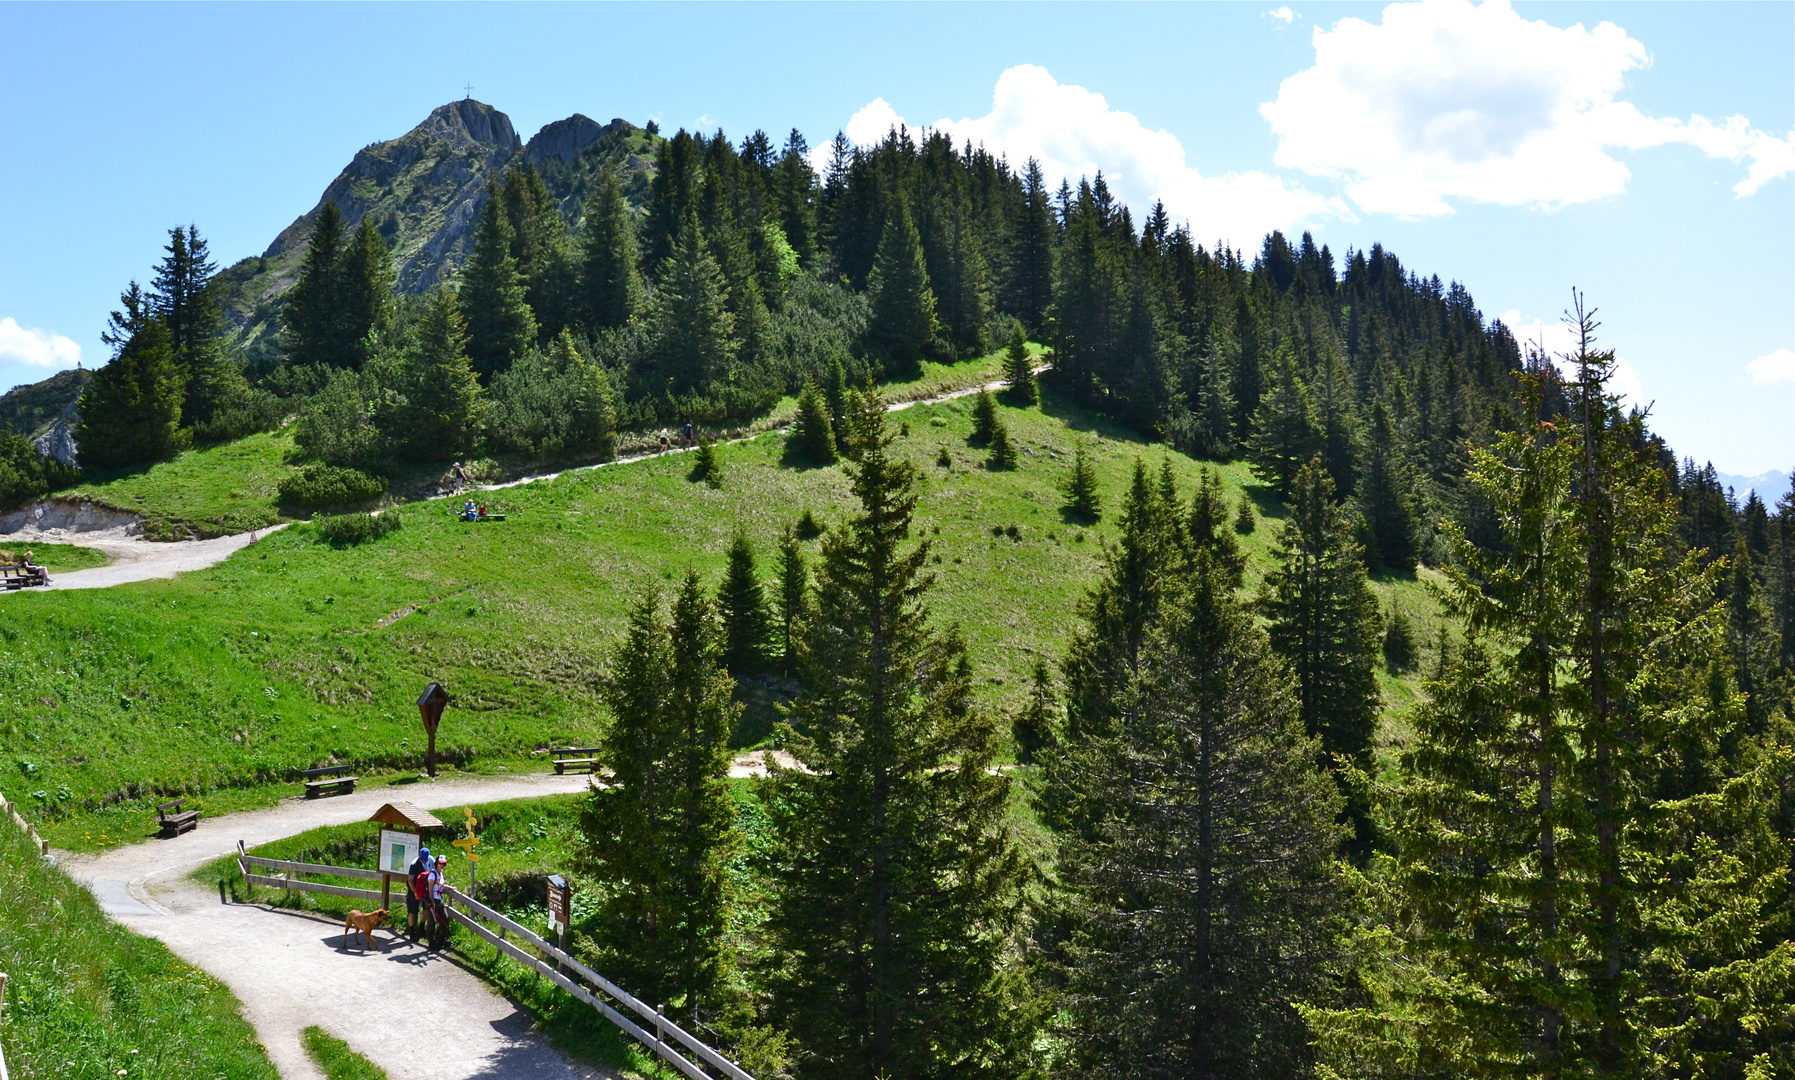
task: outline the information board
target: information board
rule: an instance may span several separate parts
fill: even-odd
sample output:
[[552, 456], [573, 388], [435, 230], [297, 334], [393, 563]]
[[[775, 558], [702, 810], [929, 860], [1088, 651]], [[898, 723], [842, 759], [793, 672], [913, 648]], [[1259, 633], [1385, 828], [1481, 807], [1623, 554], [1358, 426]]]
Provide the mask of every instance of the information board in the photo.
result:
[[393, 830], [381, 829], [379, 842], [380, 860], [379, 869], [385, 872], [402, 875], [407, 874], [412, 863], [418, 857], [421, 847], [420, 834]]

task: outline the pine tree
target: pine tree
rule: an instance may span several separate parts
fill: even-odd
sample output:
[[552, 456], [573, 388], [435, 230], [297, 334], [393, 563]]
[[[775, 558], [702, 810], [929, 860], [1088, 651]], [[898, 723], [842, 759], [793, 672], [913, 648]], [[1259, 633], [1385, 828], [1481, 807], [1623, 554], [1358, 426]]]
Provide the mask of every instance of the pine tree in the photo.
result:
[[120, 342], [114, 359], [96, 370], [82, 394], [79, 425], [75, 434], [80, 464], [86, 469], [117, 467], [157, 461], [184, 447], [180, 422], [184, 390], [183, 373], [176, 361], [166, 324], [153, 316], [135, 281], [123, 296], [124, 313], [115, 312], [107, 340]]
[[778, 630], [782, 671], [789, 676], [796, 672], [797, 642], [809, 605], [810, 581], [808, 568], [796, 528], [788, 526], [781, 535], [779, 547], [778, 580]]
[[710, 439], [701, 437], [695, 454], [695, 461], [689, 477], [694, 482], [701, 481], [713, 489], [720, 489], [723, 485], [725, 477], [724, 467], [714, 445]]
[[1239, 588], [1243, 580], [1247, 560], [1235, 533], [1231, 531], [1223, 481], [1217, 470], [1203, 467], [1194, 497], [1186, 531], [1193, 549], [1208, 551], [1217, 568], [1225, 574], [1234, 588]]
[[1038, 660], [1032, 673], [1029, 695], [1025, 705], [1012, 722], [1012, 736], [1015, 746], [1017, 763], [1025, 766], [1034, 765], [1044, 751], [1050, 751], [1058, 746], [1060, 704], [1049, 668], [1044, 660]]
[[1052, 300], [1053, 278], [1053, 254], [1056, 230], [1051, 207], [1051, 201], [1039, 162], [1031, 157], [1023, 170], [1023, 203], [1012, 234], [1011, 269], [1008, 309], [1020, 319], [1028, 330], [1038, 333], [1045, 329], [1045, 317]]
[[468, 337], [455, 296], [444, 286], [432, 293], [409, 348], [399, 360], [395, 381], [404, 398], [392, 422], [384, 426], [404, 457], [419, 461], [440, 461], [474, 448], [479, 440], [483, 393], [471, 366], [467, 350]]
[[1258, 474], [1276, 487], [1281, 497], [1290, 497], [1292, 482], [1298, 473], [1323, 447], [1323, 436], [1317, 425], [1307, 390], [1297, 373], [1293, 357], [1285, 352], [1280, 354], [1271, 390], [1261, 401], [1248, 442], [1248, 456]]
[[1006, 393], [1012, 404], [1022, 408], [1033, 407], [1039, 403], [1039, 392], [1031, 358], [1028, 352], [1022, 327], [1019, 322], [1013, 328], [1006, 356]]
[[1402, 573], [1413, 572], [1417, 562], [1417, 521], [1411, 494], [1413, 488], [1400, 459], [1394, 423], [1383, 401], [1379, 398], [1373, 406], [1368, 462], [1360, 502], [1374, 547], [1371, 552], [1382, 567]]
[[[1381, 620], [1347, 516], [1333, 500], [1332, 479], [1318, 459], [1300, 469], [1292, 486], [1291, 515], [1275, 553], [1278, 565], [1266, 575], [1261, 607], [1270, 622], [1271, 645], [1291, 663], [1298, 685], [1301, 717], [1309, 734], [1319, 737], [1323, 751], [1345, 766], [1369, 767], [1380, 702], [1375, 671], [1381, 649]], [[1368, 809], [1356, 797], [1349, 808], [1356, 836], [1353, 850], [1360, 855], [1368, 853], [1373, 834]]]
[[995, 417], [991, 436], [989, 442], [989, 451], [987, 459], [987, 467], [993, 470], [1002, 471], [1015, 470], [1019, 464], [1019, 450], [1014, 440], [1009, 434], [1001, 417]]
[[651, 592], [632, 611], [627, 637], [614, 654], [602, 694], [614, 720], [600, 752], [611, 778], [605, 787], [594, 789], [581, 813], [581, 860], [609, 888], [600, 891], [597, 939], [608, 968], [645, 1000], [665, 1004], [674, 1015], [696, 1021], [713, 1014], [733, 963], [725, 934], [732, 902], [729, 866], [741, 843], [728, 784], [729, 740], [740, 709], [731, 703], [733, 682], [722, 668], [716, 614], [695, 571], [685, 577], [668, 622], [659, 595]]
[[970, 438], [975, 445], [985, 445], [991, 442], [997, 430], [999, 423], [995, 398], [987, 389], [981, 387], [974, 398], [972, 413], [973, 428]]
[[1234, 526], [1236, 532], [1242, 535], [1250, 535], [1256, 530], [1257, 520], [1250, 497], [1243, 494], [1240, 500]]
[[1239, 353], [1237, 340], [1225, 321], [1217, 321], [1210, 331], [1208, 347], [1202, 357], [1192, 414], [1194, 437], [1192, 450], [1195, 456], [1218, 460], [1226, 460], [1234, 449], [1234, 415], [1236, 408], [1232, 386]]
[[972, 668], [961, 637], [931, 628], [927, 604], [929, 543], [908, 544], [916, 499], [914, 467], [892, 456], [882, 400], [870, 394], [858, 419], [858, 455], [848, 472], [861, 511], [825, 538], [814, 604], [797, 651], [804, 692], [792, 703], [790, 748], [805, 770], [776, 770], [764, 794], [777, 845], [770, 930], [787, 960], [774, 988], [773, 1014], [802, 1047], [799, 1076], [865, 1080], [884, 1075], [923, 1077], [1017, 1076], [1027, 1070], [1035, 1021], [1015, 953], [1025, 865], [1005, 825], [1009, 780], [991, 771], [999, 743], [997, 726], [971, 702]]
[[526, 299], [526, 282], [513, 254], [514, 233], [499, 189], [489, 186], [486, 203], [475, 231], [473, 252], [463, 273], [460, 295], [461, 314], [468, 331], [467, 351], [477, 373], [483, 381], [508, 368], [536, 342], [537, 323]]
[[668, 258], [662, 265], [653, 311], [654, 354], [658, 377], [668, 392], [687, 392], [722, 376], [737, 351], [735, 318], [728, 309], [722, 273], [700, 236], [696, 214], [688, 215]]
[[732, 540], [724, 579], [719, 586], [717, 604], [723, 623], [725, 668], [737, 680], [763, 673], [767, 668], [771, 631], [770, 619], [763, 588], [757, 576], [753, 548], [745, 532], [738, 529]]
[[326, 201], [314, 223], [294, 286], [281, 298], [281, 341], [288, 364], [354, 367], [354, 356], [345, 351], [347, 344], [339, 315], [340, 282], [344, 221], [335, 203]]
[[[1395, 996], [1340, 1019], [1339, 1056], [1349, 1043], [1371, 1047], [1405, 1073], [1387, 1017], [1425, 1025], [1429, 1071], [1458, 1076], [1765, 1076], [1788, 1065], [1789, 1020], [1760, 1010], [1792, 993], [1786, 947], [1767, 922], [1785, 883], [1790, 848], [1771, 826], [1773, 775], [1790, 767], [1788, 738], [1741, 739], [1743, 704], [1726, 677], [1724, 611], [1713, 602], [1720, 567], [1665, 555], [1677, 513], [1638, 413], [1626, 417], [1606, 387], [1614, 357], [1588, 347], [1592, 321], [1579, 309], [1573, 416], [1501, 436], [1493, 450], [1475, 452], [1470, 480], [1494, 507], [1504, 543], [1486, 552], [1458, 536], [1448, 605], [1468, 629], [1421, 710], [1392, 811], [1399, 886], [1413, 931], [1396, 962], [1408, 970]], [[1545, 397], [1535, 377], [1526, 404], [1536, 417]]]
[[339, 264], [336, 297], [340, 355], [345, 358], [344, 366], [359, 369], [370, 357], [373, 346], [390, 322], [393, 311], [394, 274], [387, 245], [369, 217], [365, 216], [345, 245]]
[[1072, 471], [1065, 493], [1066, 499], [1066, 508], [1074, 518], [1093, 523], [1101, 517], [1101, 498], [1096, 473], [1084, 446], [1080, 444], [1075, 450]]
[[927, 272], [920, 239], [905, 199], [899, 197], [892, 200], [878, 248], [876, 260], [866, 288], [872, 300], [868, 337], [874, 346], [898, 373], [913, 370], [937, 329], [936, 301]]
[[1386, 668], [1391, 674], [1400, 674], [1414, 670], [1416, 661], [1416, 648], [1410, 621], [1400, 609], [1392, 609], [1382, 639], [1382, 650]]
[[171, 349], [184, 383], [182, 426], [202, 432], [210, 430], [211, 421], [222, 410], [243, 403], [250, 393], [242, 370], [221, 339], [224, 327], [222, 312], [211, 280], [217, 269], [209, 257], [208, 244], [193, 225], [186, 228], [174, 227], [153, 284], [152, 307], [169, 331]]
[[1305, 734], [1290, 676], [1232, 587], [1231, 575], [1201, 550], [1168, 595], [1122, 694], [1129, 720], [1113, 738], [1090, 741], [1070, 756], [1084, 778], [1097, 817], [1086, 830], [1065, 834], [1058, 875], [1076, 897], [1076, 932], [1066, 954], [1067, 1051], [1080, 1075], [1151, 1078], [1299, 1077], [1307, 1073], [1306, 1030], [1290, 1004], [1325, 996], [1336, 953], [1328, 922], [1344, 899], [1332, 863], [1343, 833], [1335, 821], [1342, 800], [1317, 762], [1318, 742]]
[[588, 329], [594, 331], [626, 325], [640, 307], [642, 292], [634, 227], [615, 170], [607, 168], [587, 201], [581, 238], [580, 302], [577, 306], [579, 320]]
[[834, 429], [826, 403], [814, 380], [806, 375], [797, 403], [797, 413], [790, 438], [792, 447], [801, 459], [815, 465], [832, 465], [838, 458]]

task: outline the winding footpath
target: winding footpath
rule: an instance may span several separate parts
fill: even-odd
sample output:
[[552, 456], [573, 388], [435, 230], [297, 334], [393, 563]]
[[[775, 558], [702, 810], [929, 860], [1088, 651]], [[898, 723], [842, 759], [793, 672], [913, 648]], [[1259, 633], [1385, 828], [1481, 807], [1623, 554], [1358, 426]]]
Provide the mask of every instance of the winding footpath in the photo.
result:
[[129, 929], [164, 942], [176, 955], [215, 976], [235, 993], [284, 1080], [326, 1080], [303, 1049], [300, 1031], [316, 1023], [399, 1080], [592, 1080], [613, 1075], [572, 1061], [532, 1031], [531, 1018], [457, 963], [447, 950], [431, 951], [384, 927], [375, 934], [384, 951], [344, 948], [340, 922], [319, 915], [257, 904], [227, 903], [217, 894], [187, 879], [192, 870], [219, 856], [234, 854], [238, 840], [251, 847], [318, 827], [364, 821], [387, 800], [404, 799], [427, 808], [578, 792], [589, 782], [586, 776], [523, 775], [497, 778], [454, 777], [313, 800], [287, 799], [276, 807], [204, 819], [196, 830], [171, 840], [151, 840], [95, 854], [58, 854], [62, 868], [93, 893], [105, 911]]

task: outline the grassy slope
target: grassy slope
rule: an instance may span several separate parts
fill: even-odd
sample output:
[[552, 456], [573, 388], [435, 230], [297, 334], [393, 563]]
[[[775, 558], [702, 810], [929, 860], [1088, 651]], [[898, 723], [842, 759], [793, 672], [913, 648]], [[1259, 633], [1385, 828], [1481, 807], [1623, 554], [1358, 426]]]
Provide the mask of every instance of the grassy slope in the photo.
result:
[[190, 531], [206, 538], [264, 527], [279, 521], [276, 486], [292, 468], [293, 445], [290, 430], [251, 436], [230, 444], [182, 452], [171, 460], [140, 469], [101, 473], [65, 495], [145, 515], [147, 535], [154, 539], [184, 539]]
[[[320, 545], [308, 526], [288, 528], [209, 571], [105, 590], [15, 596], [0, 634], [0, 738], [37, 803], [53, 843], [78, 849], [147, 836], [154, 791], [201, 792], [196, 805], [210, 812], [269, 802], [294, 790], [286, 775], [333, 757], [356, 761], [364, 776], [415, 769], [423, 746], [412, 699], [428, 680], [441, 680], [459, 699], [444, 720], [439, 747], [482, 768], [526, 762], [529, 749], [545, 743], [590, 744], [606, 723], [594, 695], [596, 674], [630, 604], [649, 586], [668, 587], [690, 566], [716, 582], [733, 529], [744, 527], [760, 550], [765, 573], [778, 530], [808, 507], [827, 523], [850, 512], [843, 471], [783, 467], [781, 435], [721, 447], [728, 479], [720, 492], [687, 480], [690, 459], [680, 454], [569, 474], [486, 496], [510, 521], [472, 526], [454, 521], [448, 500], [408, 505], [402, 531], [354, 550]], [[917, 522], [935, 545], [937, 584], [930, 600], [940, 621], [961, 623], [977, 664], [981, 698], [997, 708], [1015, 704], [1036, 658], [1058, 658], [1114, 526], [1109, 518], [1090, 530], [1062, 521], [1059, 494], [1076, 440], [1090, 440], [1108, 504], [1116, 506], [1136, 455], [1154, 465], [1169, 452], [1050, 400], [1046, 410], [1005, 411], [1025, 454], [1016, 473], [990, 473], [968, 444], [970, 398], [900, 411], [912, 434], [897, 444], [924, 476]], [[145, 493], [144, 504], [162, 509], [161, 495], [217, 503], [257, 483], [234, 476], [230, 462], [267, 463], [282, 454], [279, 437], [249, 439], [185, 489], [169, 481]], [[1265, 516], [1246, 544], [1260, 562], [1272, 543], [1279, 506], [1256, 490]], [[1379, 586], [1420, 615], [1431, 606], [1413, 582]], [[1169, 453], [1187, 492], [1199, 465]], [[1235, 492], [1251, 480], [1243, 464], [1222, 469]], [[956, 461], [947, 471], [934, 463], [944, 445]], [[1393, 700], [1412, 695], [1407, 685], [1391, 684]], [[991, 534], [1014, 524], [1021, 538]]]
[[124, 1075], [145, 1080], [275, 1080], [277, 1075], [227, 989], [202, 972], [179, 961], [160, 943], [134, 935], [103, 916], [92, 896], [66, 876], [43, 862], [16, 829], [0, 825], [0, 968], [9, 974], [0, 1038], [14, 1080], [96, 1080]]

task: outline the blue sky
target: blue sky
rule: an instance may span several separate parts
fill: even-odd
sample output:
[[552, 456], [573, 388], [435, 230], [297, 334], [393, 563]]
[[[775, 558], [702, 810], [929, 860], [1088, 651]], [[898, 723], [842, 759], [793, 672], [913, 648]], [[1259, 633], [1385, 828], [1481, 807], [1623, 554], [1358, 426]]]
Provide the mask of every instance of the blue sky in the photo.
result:
[[223, 264], [262, 251], [366, 143], [399, 136], [471, 82], [474, 96], [507, 112], [523, 137], [570, 113], [781, 136], [794, 125], [817, 145], [841, 129], [868, 138], [893, 119], [948, 127], [1018, 158], [1034, 152], [1065, 172], [1102, 167], [1137, 206], [1161, 196], [1200, 236], [1251, 244], [1268, 228], [1309, 229], [1336, 251], [1381, 241], [1417, 271], [1463, 281], [1485, 311], [1557, 346], [1556, 321], [1577, 285], [1601, 311], [1603, 341], [1625, 360], [1624, 380], [1677, 450], [1742, 475], [1795, 464], [1795, 4], [1412, 4], [585, 6], [0, 5], [0, 154], [0, 388], [107, 357], [98, 335], [121, 287], [146, 276], [173, 224], [197, 222]]

